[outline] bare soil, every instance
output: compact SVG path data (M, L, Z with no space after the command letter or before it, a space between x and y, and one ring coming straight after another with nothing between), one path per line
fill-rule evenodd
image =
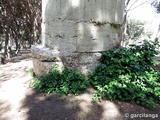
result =
M32 60L30 52L27 50L22 50L18 56L14 57L4 65L0 65L0 120L153 120L160 120L160 105L155 111L151 111L133 102L124 102L116 100L112 101L112 102L107 99L100 101L92 102L92 95L95 90L91 87L88 88L86 93L78 96L71 95L65 96L60 97L59 94L52 94L48 95L46 94L38 93L33 89L28 86L29 82L32 78L29 72L28 73L29 69L33 67L32 64Z

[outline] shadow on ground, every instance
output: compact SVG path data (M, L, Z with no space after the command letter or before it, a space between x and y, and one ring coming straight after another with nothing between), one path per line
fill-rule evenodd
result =
M23 105L22 108L29 108L29 111L27 112L28 120L101 120L103 117L103 111L104 111L103 107L96 102L94 102L90 101L90 95L87 93L80 96L72 96L74 95L66 96L61 96L60 98L59 94L52 94L50 95L42 94L35 92L31 95L25 97L27 98L23 101Z
M160 113L160 106L157 110L151 111L143 107L138 105L133 102L125 102L116 100L111 102L107 99L104 100L100 102L96 101L97 102L92 102L91 97L92 99L92 94L88 92L79 96L69 95L71 96L63 96L61 97L57 94L45 95L47 94L42 94L35 92L33 94L26 96L26 98L23 102L23 104L22 109L27 108L28 109L27 116L27 120L149 120L153 119L155 120L159 120L159 117L157 117ZM146 117L145 114L149 115L150 113L150 116ZM141 115L139 116L135 116L139 114Z

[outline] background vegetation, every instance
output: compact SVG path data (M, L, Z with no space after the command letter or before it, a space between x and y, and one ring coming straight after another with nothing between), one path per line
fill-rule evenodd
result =
M40 43L41 29L41 0L1 0L0 3L0 46L0 50L4 49L4 51L3 52L6 57L10 58L13 53L18 53L18 49L19 50L22 48L31 47L32 44ZM15 52L12 51L14 50Z
M143 44L142 43L144 39L146 40L150 40L153 33L153 31L149 31L145 29L145 27L147 23L147 22L140 21L140 20L133 19L129 19L127 20L127 24L126 39L126 46L130 44L137 44L135 45L139 44Z

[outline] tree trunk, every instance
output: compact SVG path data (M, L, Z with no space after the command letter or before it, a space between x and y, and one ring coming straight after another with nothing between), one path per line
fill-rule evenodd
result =
M0 53L0 64L5 64L5 60L3 55Z
M12 51L11 46L8 46L8 49L7 56L9 60L11 59Z
M5 32L5 44L4 49L4 53L6 56L8 52L8 48L9 36L9 29L7 28Z
M6 55L9 60L11 57L12 49L11 51L11 46L9 44L10 40L9 42L10 38L10 29L8 27L6 30L6 34L5 32L6 36L5 43L4 51L5 49L4 54L5 55Z
M127 6L129 5L130 1L131 0L126 0L125 2L125 6L124 17L122 29L122 38L121 45L122 47L126 47L126 38L127 24L127 17L128 13Z
M20 45L18 43L17 37L15 40L16 48L16 55L17 55L20 49Z
M123 26L122 31L123 31L122 34L122 40L121 45L122 47L126 47L126 38L127 24L127 12L124 16Z

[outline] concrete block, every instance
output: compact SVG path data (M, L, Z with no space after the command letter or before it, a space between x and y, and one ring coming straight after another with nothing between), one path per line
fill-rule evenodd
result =
M112 31L112 26L110 24L106 23L99 25L95 25L95 23L78 23L78 31L77 35L78 33L77 50L79 52L95 52L104 51L108 49L113 48L115 44L113 40L114 39L116 39L117 40L116 42L120 41L120 36L116 35L118 34L117 31ZM118 33L120 31L119 29ZM113 37L114 35L114 38Z
M80 71L85 74L89 71L93 71L98 64L99 64L99 60L101 56L100 52L110 49L116 46L120 43L121 37L121 26L123 22L123 13L125 0L43 0L42 3L42 43L44 47L32 47L32 53L35 58L34 62L35 70L38 75L43 75L40 73L46 74L50 69L49 67L53 62L57 62L62 65L67 65L71 69Z
M75 40L76 38L76 33L77 35L76 31L77 27L76 29L76 23L73 21L66 21L56 20L51 22L53 23L51 24L47 24L46 27L45 38L45 42L46 46L47 46L53 49L58 50L65 50L75 52L76 50L76 45L77 41Z
M42 76L48 74L50 70L51 72L52 69L52 65L53 67L54 62L42 62L37 59L33 59L33 62L34 72L36 75L37 76Z
M97 1L91 0L44 0L46 1L42 1L42 7L44 12L43 13L44 21L46 22L55 19L55 18L58 19L66 20L66 19L70 20L83 21L87 21L91 20L95 21L106 22L121 24L122 22L123 13L124 5L124 0L95 0Z
M60 60L60 56L58 51L50 50L52 49L39 45L37 46L32 46L31 49L32 56L40 61L51 62L59 62Z

